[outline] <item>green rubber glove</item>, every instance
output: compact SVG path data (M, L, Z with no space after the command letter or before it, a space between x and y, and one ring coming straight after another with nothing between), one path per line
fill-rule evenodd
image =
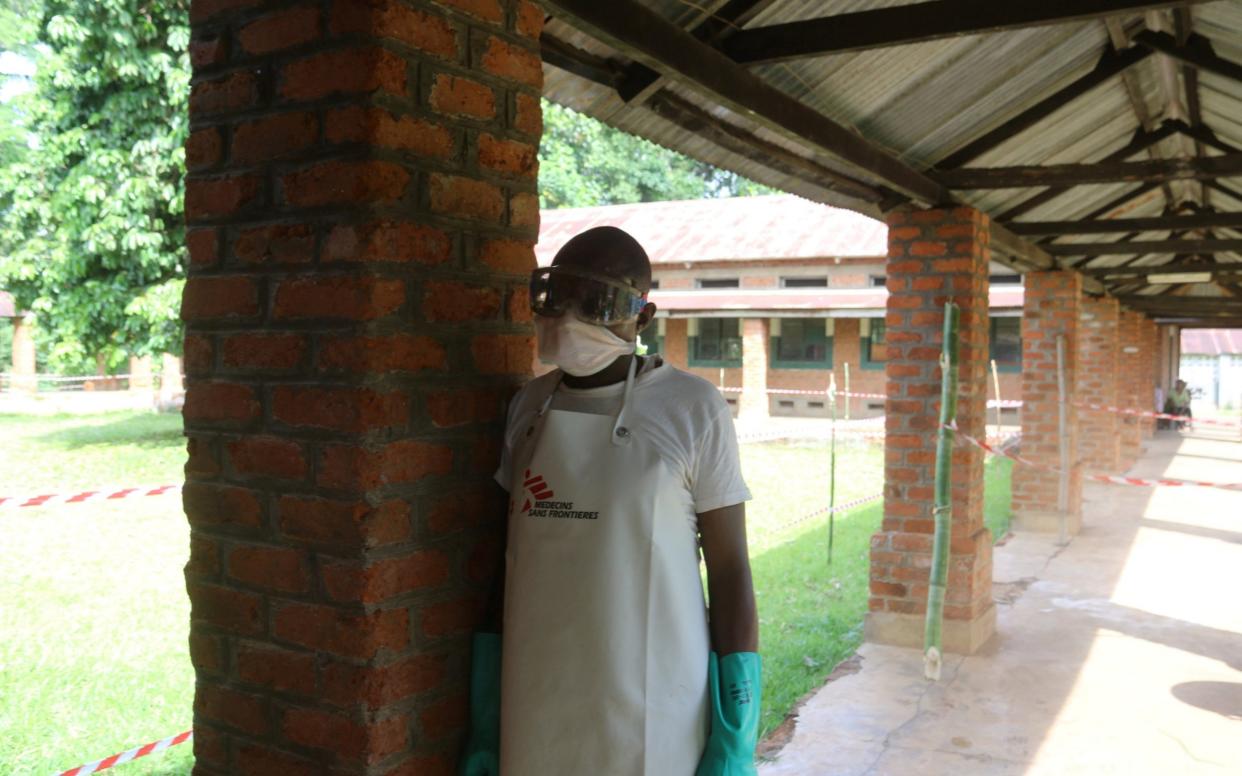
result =
M710 735L695 776L755 776L757 772L754 762L760 715L761 683L761 659L757 653L749 652L734 653L720 658L712 651L709 664L709 683L712 707L712 718Z
M470 731L459 772L463 776L499 776L501 665L501 648L502 642L500 633L474 633L471 670L470 705Z

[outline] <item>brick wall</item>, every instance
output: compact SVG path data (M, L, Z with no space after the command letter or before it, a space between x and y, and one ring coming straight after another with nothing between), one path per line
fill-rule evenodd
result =
M1057 465L1060 459L1059 400L1057 365L1057 337L1064 337L1064 361L1066 388L1072 399L1075 382L1082 295L1082 276L1068 271L1026 273L1026 290L1022 328L1023 352L1022 392L1022 454L1032 460ZM1012 499L1015 527L1026 530L1059 531L1059 474L1027 466L1014 466L1012 478ZM1073 466L1069 486L1067 531L1076 533L1081 521L1082 469ZM1065 407L1066 415L1068 458L1072 465L1079 455L1079 410L1071 403Z
M1147 361L1148 346L1144 338L1144 315L1128 310L1121 310L1119 318L1118 337L1119 363L1117 397L1120 407L1131 409L1147 409L1151 401L1146 399L1140 407L1140 396L1146 398L1152 392L1149 383L1150 365ZM1141 451L1142 427L1139 417L1128 415L1118 415L1117 420L1119 439L1119 465L1122 470L1127 469L1136 462Z
M193 0L191 56L194 64L186 203L191 264L182 307L188 387L184 415L189 444L184 505L193 530L186 580L192 605L191 652L197 676L194 718L196 774L451 774L466 720L469 636L497 561L503 500L489 480L496 464L506 399L530 370L532 342L525 291L538 224L534 158L541 130L539 36L543 13L530 3L506 0L443 3L354 0L275 4L248 0Z
M1116 405L1118 401L1119 341L1119 305L1117 299L1085 297L1080 308L1079 343L1075 393L1079 400L1107 405ZM1080 429L1080 450L1082 463L1087 469L1108 473L1117 473L1120 469L1120 441L1118 417L1116 413L1084 409L1079 413Z
M871 591L868 636L876 640L920 644L932 547L934 475L941 380L939 362L945 300L952 300L960 306L960 350L957 424L966 434L983 437L987 391L989 222L987 216L970 208L917 211L898 210L889 214L887 338L887 419L884 521L871 543ZM977 448L958 445L952 455L952 531L949 580L945 609L945 647L957 651L971 652L991 634L994 611L991 595L991 535L983 524L983 456Z
M1140 323L1142 353L1145 372L1145 386L1140 390L1139 407L1147 411L1162 410L1155 405L1155 388L1161 384L1161 327L1149 318L1144 315ZM1154 418L1146 417L1141 420L1140 426L1144 438L1149 438L1153 435L1156 423Z

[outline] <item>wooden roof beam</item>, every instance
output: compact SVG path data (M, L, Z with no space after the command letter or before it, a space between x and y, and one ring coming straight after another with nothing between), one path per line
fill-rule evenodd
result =
M1012 222L1007 223L1008 228L1016 234L1025 236L1042 235L1094 234L1153 231L1158 230L1187 230L1217 227L1242 227L1242 212L1232 212L1224 213L1206 212L1191 215L1068 221Z
M741 114L751 116L778 132L786 133L838 157L882 181L904 195L929 205L954 202L952 195L936 181L879 146L773 86L681 28L674 25L637 0L613 0L604 4L595 0L547 0L546 6L576 26L647 66L675 78L717 102Z
M1188 5L1206 0L1184 0L1178 2L1142 0L991 0L934 0L926 2L842 14L745 30L732 35L722 47L733 60L752 65L896 46L962 36L1101 18L1117 14Z
M1134 36L1134 42L1199 68L1242 83L1242 65L1219 57L1215 52L1209 39L1197 34L1190 34L1185 45L1178 45L1177 39L1167 33L1147 30Z
M1215 275L1234 275L1242 273L1242 262L1226 263L1199 260L1160 265L1113 267L1089 267L1076 270L1088 277L1124 277L1145 276L1153 274L1161 274L1191 272L1209 272Z
M936 178L949 189L990 189L1047 186L1068 186L1139 181L1156 182L1192 179L1200 180L1242 175L1242 154L1229 154L1215 157L1155 160L1136 162L1102 162L1090 164L1070 164L1039 166L1022 166L991 168L966 168L936 172Z
M773 4L777 0L728 0L722 6L689 29L690 34L715 47L719 47L721 41L739 30L746 24ZM624 102L635 104L644 103L663 83L665 79L659 72L639 63L635 63L628 68L617 89L619 95Z
M1119 242L1106 242L1052 243L1041 246L1047 253L1054 256L1086 256L1123 255L1139 253L1185 253L1189 254L1212 253L1231 251L1242 251L1242 239L1179 239L1171 240Z

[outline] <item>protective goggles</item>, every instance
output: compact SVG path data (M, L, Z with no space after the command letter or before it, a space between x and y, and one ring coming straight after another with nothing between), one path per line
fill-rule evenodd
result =
M608 325L630 321L636 318L646 305L646 293L629 284L587 271L569 267L554 266L534 270L530 283L530 302L532 311L537 315L553 318L562 316L570 307L574 308L579 319L589 323Z

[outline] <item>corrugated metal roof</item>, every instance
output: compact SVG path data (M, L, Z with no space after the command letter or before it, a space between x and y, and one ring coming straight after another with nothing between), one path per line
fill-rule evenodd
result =
M844 317L856 317L862 313L882 315L886 307L888 291L881 288L811 290L802 289L726 290L696 290L692 291L658 290L650 292L650 300L666 313L681 314L704 312L716 313L739 312L761 312L823 314L839 313ZM995 309L1022 308L1025 290L1020 286L998 286L989 289L989 307Z
M592 227L610 225L623 229L643 245L653 263L771 259L792 259L865 257L881 259L887 255L887 229L884 223L849 210L829 207L791 194L759 197L651 203L542 211L537 256L540 266L550 264L557 251L573 236Z
M1181 353L1186 354L1204 354L1211 355L1234 354L1242 354L1242 329L1186 329L1181 332Z
M971 36L754 66L751 70L771 84L890 151L913 166L923 170L1090 72L1112 43L1105 21L1093 20ZM970 167L1094 162L1125 146L1139 127L1139 112L1155 123L1172 116L1161 54L1154 54L1126 70L1142 104L1136 109L1121 78L1115 76L1046 119L972 160ZM673 149L809 198L875 215L875 205L838 194L804 175L790 175L724 149L702 135L683 130L644 107L624 104L612 89L547 66L546 96ZM714 115L770 142L777 141L805 157L874 186L881 182L818 148L714 103L687 82L667 87ZM1199 95L1203 121L1222 141L1242 147L1242 89L1236 81L1199 69ZM1209 37L1218 55L1242 63L1242 0L1225 0L1190 6L1193 33ZM1063 220L1080 218L1137 186L1133 184L1081 185L1022 215L1020 220ZM745 26L750 28L826 15L912 4L890 0L839 0L830 4L808 0L778 0ZM1203 188L1198 182L1180 181L1168 185L1176 202L1168 203L1160 187L1111 215L1157 215L1180 200L1201 201ZM640 0L666 18L686 28L723 3L697 0ZM995 215L1031 198L1040 188L960 192L961 199ZM626 67L628 57L554 19L548 33ZM1173 10L1122 15L1111 18L1130 37L1148 27L1173 31ZM1167 158L1187 153L1194 146L1175 134L1134 159ZM1205 204L1242 209L1242 200L1213 191ZM1123 255L1093 259L1092 265L1107 266L1130 260ZM1064 238L1058 241L1116 241L1115 236ZM1168 262L1170 254L1143 259L1143 264ZM1168 233L1155 233L1135 239L1165 239ZM1220 254L1221 260L1242 259L1238 254Z

